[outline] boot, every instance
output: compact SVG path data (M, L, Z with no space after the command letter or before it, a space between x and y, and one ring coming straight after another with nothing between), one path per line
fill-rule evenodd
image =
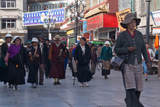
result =
M126 96L125 101L126 103L126 107L140 107L139 104L138 98L137 98L135 89L129 89L127 90L126 91Z
M140 102L140 98L141 92L140 91L136 91L136 95L138 99L139 103L139 107L144 107L144 105Z

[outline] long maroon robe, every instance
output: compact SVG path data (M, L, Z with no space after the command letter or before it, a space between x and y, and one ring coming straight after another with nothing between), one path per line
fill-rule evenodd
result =
M66 55L64 51L64 47L63 44L61 44L58 46L57 47L55 43L54 42L50 48L50 56L49 54L51 62L51 67L50 76L49 77L53 78L64 79L65 77L64 62ZM60 52L61 49L62 53L59 57Z

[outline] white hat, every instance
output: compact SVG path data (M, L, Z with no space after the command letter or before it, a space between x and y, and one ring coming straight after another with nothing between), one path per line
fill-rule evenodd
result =
M5 35L5 38L12 38L12 35L8 33L8 34Z
M106 44L110 45L110 43L111 42L107 41L103 44L107 45Z
M15 42L16 39L20 39L21 41L21 37L19 36L14 36L12 42Z
M61 36L60 35L56 35L54 38L54 40L61 40Z
M32 40L32 42L39 42L39 40L37 38L33 37Z

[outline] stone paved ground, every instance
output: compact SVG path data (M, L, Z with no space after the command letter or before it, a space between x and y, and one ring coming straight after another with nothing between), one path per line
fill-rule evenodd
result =
M51 79L45 80L45 82L44 86L40 86L36 89L32 89L29 84L24 85L19 87L19 91L14 91L5 87L1 82L0 85L0 107L125 107L124 100L125 95L122 83L121 75L120 72L114 71L112 71L112 72L109 79L105 80L103 79L98 71L97 72L93 80L89 83L90 87L86 88L82 88L78 86L79 84L78 85L77 81L75 86L72 85L73 80L72 79L70 71L68 70L66 79L62 81L62 85L60 86L54 86L53 84L53 80ZM158 80L156 76L149 76L149 81L144 83L145 85L144 91L140 100L144 103L145 107L160 107L160 80Z

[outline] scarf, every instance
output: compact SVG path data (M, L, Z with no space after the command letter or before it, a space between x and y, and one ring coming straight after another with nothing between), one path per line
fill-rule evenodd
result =
M12 58L18 54L20 50L21 46L22 45L17 45L13 44L9 47L8 51L9 55L9 58Z

